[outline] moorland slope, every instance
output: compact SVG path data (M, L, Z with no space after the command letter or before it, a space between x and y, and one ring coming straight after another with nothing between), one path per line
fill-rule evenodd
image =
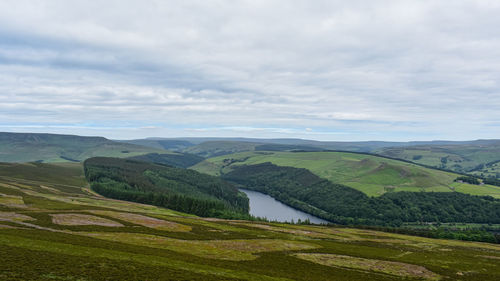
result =
M90 191L86 185L75 182L75 178L59 176L68 173L82 179L83 168L77 164L62 168L58 165L37 164L26 169L26 175L21 172L10 174L12 164L1 164L0 172L0 280L270 280L485 280L498 280L500 276L500 246L495 244L434 239L368 230L329 226L314 226L201 218L153 206L104 198ZM33 178L33 169L43 169L43 173L55 175L50 178Z
M0 132L0 162L79 162L91 157L99 156L116 157L128 157L151 153L170 153L161 149L156 149L132 144L115 142L102 137L86 137L71 135L24 133L6 133Z

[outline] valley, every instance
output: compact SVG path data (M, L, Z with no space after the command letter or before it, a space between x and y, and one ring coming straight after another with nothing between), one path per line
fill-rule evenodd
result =
M383 232L334 226L314 226L204 218L153 206L105 198L90 191L85 183L82 165L75 163L62 168L58 165L44 164L23 164L24 169L16 169L16 174L3 173L0 178L0 254L1 264L0 279L5 280L102 280L116 279L139 280L347 280L440 280L444 279L477 280L497 280L499 275L500 248L497 244L434 239ZM38 169L51 174L52 178L43 180L35 173ZM4 168L19 164L2 164Z

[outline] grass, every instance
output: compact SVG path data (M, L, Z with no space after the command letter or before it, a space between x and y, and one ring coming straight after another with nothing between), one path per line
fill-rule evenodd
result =
M190 231L191 227L177 223L169 221L154 218L138 214L110 211L104 211L94 210L89 212L114 218L150 228L167 231L186 232Z
M102 137L85 137L70 135L42 134L26 133L0 133L0 162L76 162L97 156L120 157L128 157L151 153L171 153L165 150L147 147L126 143L122 143L109 140Z
M307 169L319 176L335 183L341 183L359 190L370 196L379 196L387 192L408 191L418 192L423 191L432 192L448 192L457 191L471 194L488 195L499 198L498 188L489 185L475 186L467 188L455 185L454 181L459 175L453 173L436 170L400 161L375 156L343 152L244 152L210 158L190 168L207 174L218 175L231 171L232 167L245 164L249 165L269 162L281 166L288 166Z
M0 179L0 193L23 199L24 207L12 205L0 205L0 280L416 280L441 278L445 280L500 280L500 245L483 243L433 239L367 230L328 226L313 226L201 218L151 206L102 198L85 191L86 187L70 188L58 182L27 180L27 174L17 178L8 175ZM112 227L96 224L105 220L124 225L119 227Z
M136 245L161 249L165 249L185 254L188 254L204 258L237 261L257 259L256 253L272 251L285 251L311 249L318 248L316 245L304 242L291 241L272 239L254 239L242 240L238 239L224 240L207 240L209 241L175 239L171 238L146 234L128 233L83 233L90 237Z
M328 254L300 253L292 255L298 258L323 265L337 267L341 267L360 270L377 272L404 277L411 277L422 278L428 280L437 280L441 279L440 276L428 270L424 267L415 265L397 262L369 259L360 258L342 255Z
M461 172L471 172L478 175L498 177L500 174L500 164L493 162L499 159L500 151L500 142L495 142L491 141L486 143L443 145L421 145L405 147L383 148L376 151L377 153L388 156L407 160L426 165L445 168L451 170ZM484 165L478 168L482 164Z
M113 227L120 227L124 226L120 223L107 219L95 216L82 214L66 213L62 214L51 214L53 224L66 225L95 225Z

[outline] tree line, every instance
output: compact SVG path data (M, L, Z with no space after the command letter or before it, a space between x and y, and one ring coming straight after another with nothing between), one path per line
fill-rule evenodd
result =
M288 205L338 224L357 225L401 226L405 222L458 222L481 223L500 223L500 200L487 196L483 197L454 192L401 192L387 193L379 197L370 197L355 189L320 178L306 169L276 166L270 163L264 163L255 165L245 165L237 167L232 171L222 176L227 180L243 185L247 188L267 194Z
M249 208L248 199L244 193L238 191L235 186L219 178L199 173L195 171L163 165L160 165L127 159L97 157L88 159L84 163L85 175L94 191L106 197L123 200L154 205L201 216L208 216L228 218L248 218L248 212Z

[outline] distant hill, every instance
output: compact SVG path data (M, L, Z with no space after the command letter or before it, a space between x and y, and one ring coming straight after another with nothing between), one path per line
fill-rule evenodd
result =
M389 192L406 191L449 192L456 191L476 195L489 195L500 198L500 187L485 185L475 185L453 182L459 175L452 173L424 167L414 164L372 155L343 152L290 152L256 151L239 153L210 158L191 167L197 171L215 175L227 174L236 168L243 165L253 165L268 162L276 165L307 169L319 177L329 180L334 183L342 184L356 189L370 196L378 196Z
M147 139L124 140L117 140L117 142L127 143L144 146L153 148L169 150L174 151L182 151L185 149L197 145L187 140L175 139Z
M47 134L25 133L10 133L0 132L0 162L78 162L88 158L98 156L121 157L128 157L151 153L170 153L162 149L157 149L131 144L112 141L103 137L87 137L71 135Z
M432 166L460 172L472 172L478 175L493 176L500 172L500 165L492 162L500 160L500 140L450 141L441 140L429 141L396 142L374 141L346 142L308 140L304 139L268 139L246 138L177 138L173 139L153 138L119 141L123 142L157 148L189 153L208 158L239 152L252 151L316 151L327 150L361 152L373 153ZM446 160L450 163L442 163Z
M229 154L239 152L250 151L254 151L257 146L262 145L261 143L246 142L236 141L208 141L189 148L183 151L185 152L198 155L206 158Z
M383 155L403 159L418 163L460 172L469 173L484 177L493 177L500 178L500 140L480 140L476 141L463 143L453 143L430 145L417 145L413 146L382 148L374 152Z
M127 159L130 159L147 162L153 163L173 166L183 168L187 168L196 164L204 160L203 157L192 154L185 153L167 154L152 153L130 157Z

